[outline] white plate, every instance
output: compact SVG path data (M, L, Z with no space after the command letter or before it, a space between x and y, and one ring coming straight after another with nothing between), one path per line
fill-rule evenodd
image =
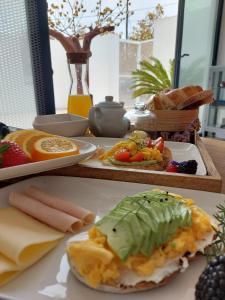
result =
M32 163L11 167L5 168L0 169L0 180L4 180L16 177L43 172L46 171L63 167L74 165L90 156L95 152L96 148L96 146L86 141L79 141L75 139L73 139L76 143L78 146L80 150L80 154L71 156L48 160Z
M200 274L205 266L206 259L202 257L192 262L190 266L184 273L180 273L171 283L165 286L154 290L126 295L109 294L91 289L81 283L70 273L65 253L65 248L66 242L72 235L68 235L56 248L34 265L26 270L15 279L0 289L0 299L35 300L63 299L70 300L132 300L194 300L194 288ZM118 182L105 180L82 178L47 176L42 176L26 180L7 187L0 190L0 207L7 206L8 195L10 191L20 191L25 187L31 184L34 184L64 198L75 202L94 211L97 215L101 215L110 209L125 196L151 189L153 186L134 183ZM167 187L164 190L172 191L181 195L195 199L197 204L204 209L211 215L215 213L217 205L225 200L225 195L221 194Z
M197 170L196 175L206 175L207 173L205 166L199 151L195 144L167 141L166 140L165 144L172 152L173 161L174 160L180 162L188 160L195 160L198 162L198 166ZM90 142L98 146L102 146L106 149L108 149L113 146L113 145L119 141L121 141L121 139L115 138L104 138L94 137L96 138L88 137L79 137L77 138L81 140ZM100 161L96 160L89 160L81 163L88 166L98 167L101 167L102 165ZM117 165L116 168L120 168Z

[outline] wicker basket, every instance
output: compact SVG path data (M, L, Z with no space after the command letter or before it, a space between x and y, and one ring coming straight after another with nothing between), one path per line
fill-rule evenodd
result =
M170 132L185 131L185 130L189 124L191 124L194 120L198 119L198 112L197 108L192 110L159 110L151 111L149 115L144 115L137 118L135 124L135 128L139 130L150 131L165 131Z

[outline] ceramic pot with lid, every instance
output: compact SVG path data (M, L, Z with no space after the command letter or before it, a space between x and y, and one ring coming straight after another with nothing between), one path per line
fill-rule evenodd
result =
M126 112L124 108L124 103L120 103L114 102L112 96L106 96L104 102L101 102L91 108L89 112L89 126L90 130L95 136L104 137L122 137L126 134L130 127L130 121L124 116Z

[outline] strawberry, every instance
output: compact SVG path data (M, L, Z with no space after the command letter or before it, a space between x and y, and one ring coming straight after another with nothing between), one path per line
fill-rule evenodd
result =
M0 167L2 168L14 166L24 164L29 162L29 160L28 158L22 149L15 143L10 141L6 141L2 140L1 142L0 140Z
M167 166L166 171L169 172L176 172L174 173L179 172L179 163L175 161L170 161L168 165Z

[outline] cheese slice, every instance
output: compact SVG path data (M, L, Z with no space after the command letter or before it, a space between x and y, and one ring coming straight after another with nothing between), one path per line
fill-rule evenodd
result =
M44 224L43 224L27 215L12 207L0 209L0 286L6 283L22 272L25 269L30 266L55 247L64 236L64 234Z

